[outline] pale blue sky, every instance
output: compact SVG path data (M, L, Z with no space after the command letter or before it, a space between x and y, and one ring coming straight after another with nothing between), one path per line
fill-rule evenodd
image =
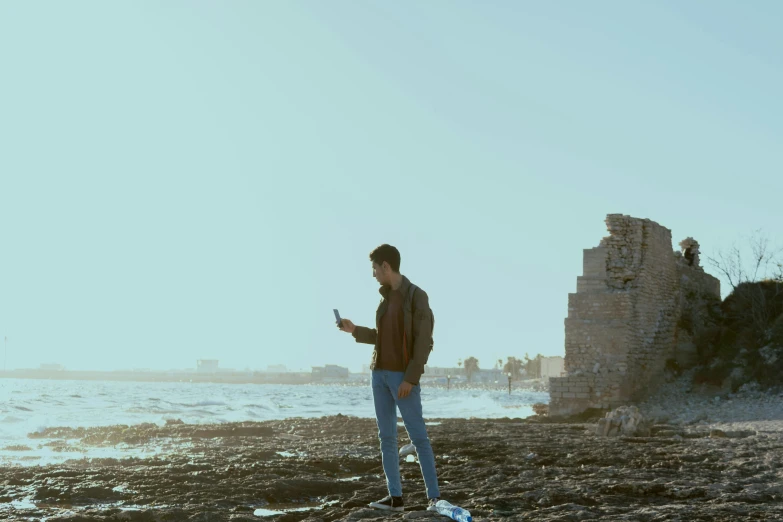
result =
M285 364L294 369L334 362L358 370L369 361L371 347L357 344L333 327L332 307L358 324L371 324L379 297L366 255L384 241L402 250L402 272L429 292L437 320L432 364L447 365L474 354L486 368L498 357L562 353L568 292L574 292L584 250L604 237L607 212L648 217L672 229L675 242L694 235L708 254L761 227L774 235L780 231L783 151L783 3L775 1L413 2L140 2L38 2L27 0L0 3L0 335L9 336L9 369L56 361L72 369L163 368L194 367L196 358L219 357L222 366L238 368Z

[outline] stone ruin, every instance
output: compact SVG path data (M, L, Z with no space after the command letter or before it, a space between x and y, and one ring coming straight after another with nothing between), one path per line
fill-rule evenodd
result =
M704 315L709 304L720 300L720 281L703 270L699 263L699 244L691 237L680 242L681 252L673 252L671 231L653 221L619 214L609 214L606 219L609 236L602 239L598 247L584 250L583 275L577 278L577 292L569 294L568 316L565 320L565 376L550 378L550 415L572 415L592 408L613 409L645 397L662 383L667 362L674 361L683 369L695 363L696 350L691 337L693 319Z

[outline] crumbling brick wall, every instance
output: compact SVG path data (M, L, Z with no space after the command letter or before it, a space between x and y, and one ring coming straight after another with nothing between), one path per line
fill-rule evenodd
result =
M568 376L550 379L550 415L561 415L577 413L589 408L611 408L627 403L645 395L661 383L668 359L678 360L678 350L686 351L691 345L685 335L678 335L683 311L687 309L690 317L702 302L693 295L719 297L719 282L699 266L697 242L690 237L681 243L682 252L672 252L671 231L652 221L618 214L609 214L606 220L609 235L602 240L597 248L584 250L583 275L577 278L577 293L569 294L568 315L565 321L565 369Z

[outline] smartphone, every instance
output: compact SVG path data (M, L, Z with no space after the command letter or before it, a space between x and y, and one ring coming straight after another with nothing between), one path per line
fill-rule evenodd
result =
M333 309L336 321L337 326L340 327L341 327L341 318L337 309Z

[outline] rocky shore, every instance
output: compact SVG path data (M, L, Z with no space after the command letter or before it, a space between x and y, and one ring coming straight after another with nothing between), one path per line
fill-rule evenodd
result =
M8 467L0 469L0 519L64 521L280 521L387 520L398 519L447 520L424 510L427 500L417 463L401 461L407 511L403 514L387 514L366 508L367 503L386 495L374 420L339 416L325 418L213 425L157 424L87 429L52 429L31 435L30 446L42 439L55 440L56 452L112 447L155 447L157 453L147 458L105 459L75 459L56 466ZM747 408L745 401L766 404L766 398L704 399L712 410L688 417L660 409L647 437L600 437L595 435L597 418L557 423L545 417L491 420L431 420L429 430L436 453L443 498L469 509L476 520L585 520L684 521L783 520L783 410L779 398L770 396L769 409L733 424L719 414ZM409 442L401 426L400 445ZM639 409L650 416L652 406Z
M745 384L734 394L718 387L692 383L695 370L691 370L676 379L663 385L650 398L638 405L644 416L657 422L668 422L692 426L697 425L734 430L759 430L763 432L783 432L783 389L762 391L756 382Z

